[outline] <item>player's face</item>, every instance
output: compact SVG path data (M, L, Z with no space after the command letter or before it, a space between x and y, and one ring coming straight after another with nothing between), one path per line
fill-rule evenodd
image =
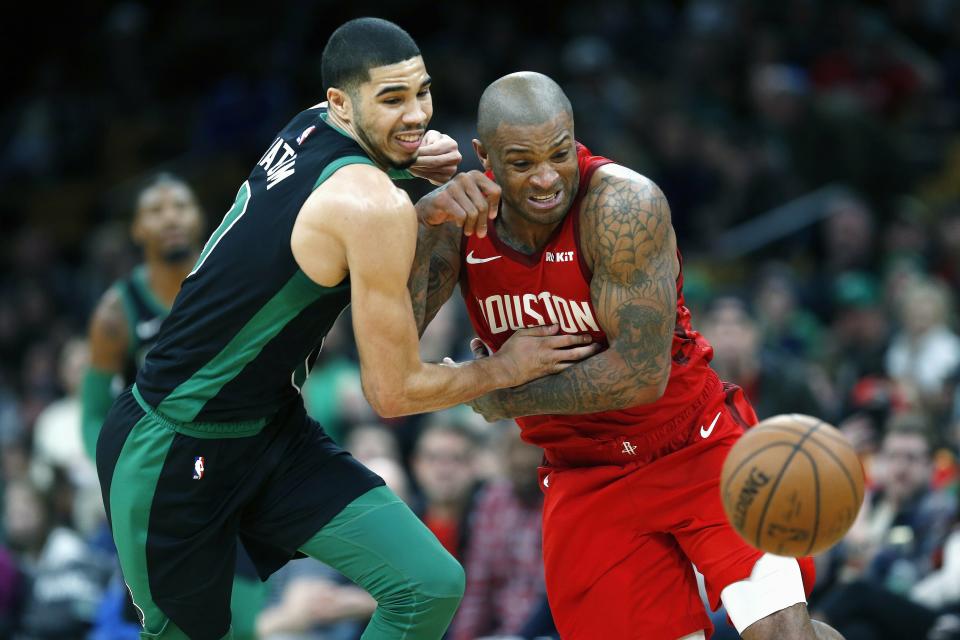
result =
M577 191L579 176L572 117L566 113L562 113L553 120L539 125L513 125L501 124L485 156L483 146L476 142L478 152L484 165L492 170L502 190L502 201L505 208L534 224L551 225L563 219L569 209Z
M191 257L196 252L200 238L202 223L202 215L192 192L186 185L178 183L162 183L146 190L140 196L133 227L133 239L142 247L148 259L159 259L171 262L177 262Z
M427 73L422 58L418 56L401 62L369 69L370 80L360 85L353 95L353 115L356 131L362 142L378 164L403 170L416 162L418 150L432 115L431 79Z

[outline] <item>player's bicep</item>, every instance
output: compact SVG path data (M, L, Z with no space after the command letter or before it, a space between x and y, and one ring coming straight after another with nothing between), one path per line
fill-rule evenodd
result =
M611 345L622 357L628 371L638 385L663 388L669 376L671 343L676 319L676 280L679 268L669 208L662 193L656 185L632 172L625 175L605 171L598 188L592 191L590 203L596 231L591 240L594 259L594 275L591 285L591 295L601 323L610 340Z
M405 376L419 365L418 339L407 282L415 250L416 218L412 206L393 217L379 217L382 223L358 223L343 235L351 280L351 300L354 329L361 365L362 380L368 399L375 407L396 399L395 395L402 392Z

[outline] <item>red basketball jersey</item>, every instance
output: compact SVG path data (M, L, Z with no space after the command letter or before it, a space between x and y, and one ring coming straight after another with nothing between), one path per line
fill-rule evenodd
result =
M468 236L461 244L461 289L474 330L491 350L496 351L518 328L557 323L565 334L589 334L606 349L608 342L591 300L590 283L592 275L583 258L579 242L580 208L595 170L613 161L592 154L578 142L579 190L567 215L539 253L527 255L514 250L499 239L494 225L489 226L487 237ZM699 419L698 409L709 394L721 392L720 381L708 366L713 351L706 340L691 328L689 311L684 305L681 273L677 281L677 313L672 348L672 366L668 385L663 396L656 402L618 410L578 415L540 415L517 418L524 439L545 449L549 458L562 459L560 452L595 446L598 440L608 443L613 440L652 451L661 447L674 430L670 426Z

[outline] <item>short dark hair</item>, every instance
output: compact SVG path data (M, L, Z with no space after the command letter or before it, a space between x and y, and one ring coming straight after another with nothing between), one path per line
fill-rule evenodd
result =
M186 180L172 173L164 171L161 171L156 173L149 175L138 184L134 200L136 209L139 209L141 200L147 192L155 188L163 186L168 187L182 187L188 191L192 197L196 197L192 188Z
M334 87L348 91L370 79L369 69L399 62L422 55L419 48L409 34L396 24L379 18L365 17L348 21L334 31L324 49L321 62L324 90Z

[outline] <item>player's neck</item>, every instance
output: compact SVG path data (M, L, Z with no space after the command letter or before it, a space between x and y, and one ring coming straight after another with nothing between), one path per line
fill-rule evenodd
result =
M383 166L377 161L377 156L361 136L357 132L352 122L346 122L340 119L334 111L327 111L327 123L344 133L354 140L363 150L369 158L375 162L380 169L386 171L388 167Z
M150 260L147 264L147 279L150 289L161 303L168 307L172 306L174 300L180 289L181 284L190 272L198 257L197 253L192 253L185 258L172 263L161 259Z
M498 238L512 248L522 253L529 255L535 254L542 250L555 230L564 221L562 219L553 224L548 225L532 223L510 209L506 203L502 203L500 213L494 222Z

